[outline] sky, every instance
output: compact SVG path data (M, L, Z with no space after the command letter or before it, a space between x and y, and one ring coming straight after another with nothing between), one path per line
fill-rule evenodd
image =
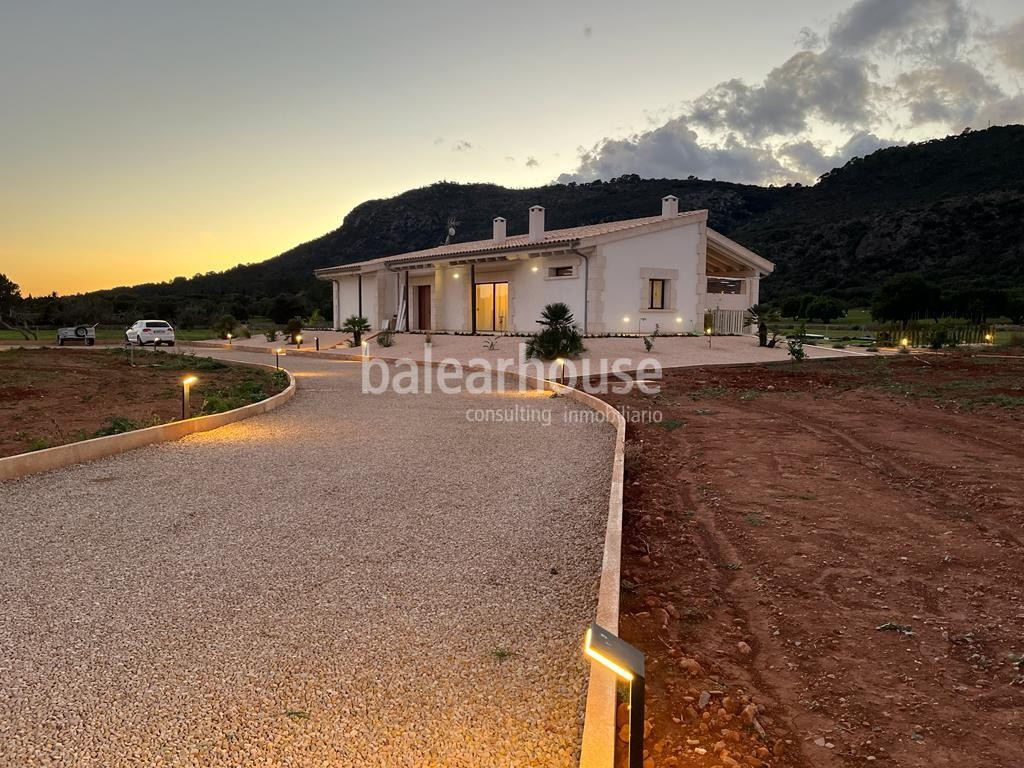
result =
M638 173L644 177L697 177L756 183L812 182L823 172L876 148L1024 120L1024 14L1015 0L778 0L770 5L737 0L682 4L678 0L492 3L481 0L396 1L158 0L0 0L0 270L21 285L23 294L71 293L190 275L263 260L338 227L354 205L442 180L528 186Z

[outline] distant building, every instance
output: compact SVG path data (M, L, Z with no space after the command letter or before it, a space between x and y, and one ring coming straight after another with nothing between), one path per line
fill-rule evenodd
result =
M544 305L562 301L571 307L578 325L587 334L652 332L657 324L663 332L703 333L710 313L716 333L741 333L746 310L758 302L759 279L775 269L772 263L707 227L707 210L679 212L676 196L663 197L661 215L550 231L545 231L545 209L536 205L529 210L529 232L508 236L504 217L494 218L492 239L455 244L316 270L316 277L333 282L333 324L336 329L348 315L366 316L375 331L388 325L399 330L479 332L534 332Z

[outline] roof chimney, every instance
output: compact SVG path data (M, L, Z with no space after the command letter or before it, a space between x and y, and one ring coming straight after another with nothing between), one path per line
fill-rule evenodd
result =
M493 219L493 240L497 242L503 242L506 238L506 219L500 216Z
M529 232L528 241L532 243L540 242L543 240L545 232L545 210L542 206L536 205L529 208Z
M678 216L679 211L678 204L678 197L671 195L669 195L662 198L662 218L668 219Z

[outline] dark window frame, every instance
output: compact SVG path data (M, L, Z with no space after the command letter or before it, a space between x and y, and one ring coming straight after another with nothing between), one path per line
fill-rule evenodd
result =
M668 280L661 278L649 278L648 305L648 309L662 310L666 309L666 297ZM655 305L655 283L660 284L660 302Z

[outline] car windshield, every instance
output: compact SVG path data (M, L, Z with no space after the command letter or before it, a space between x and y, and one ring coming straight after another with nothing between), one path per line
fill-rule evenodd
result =
M155 322L148 322L144 325L149 328L170 328L169 324L163 321L157 321Z

